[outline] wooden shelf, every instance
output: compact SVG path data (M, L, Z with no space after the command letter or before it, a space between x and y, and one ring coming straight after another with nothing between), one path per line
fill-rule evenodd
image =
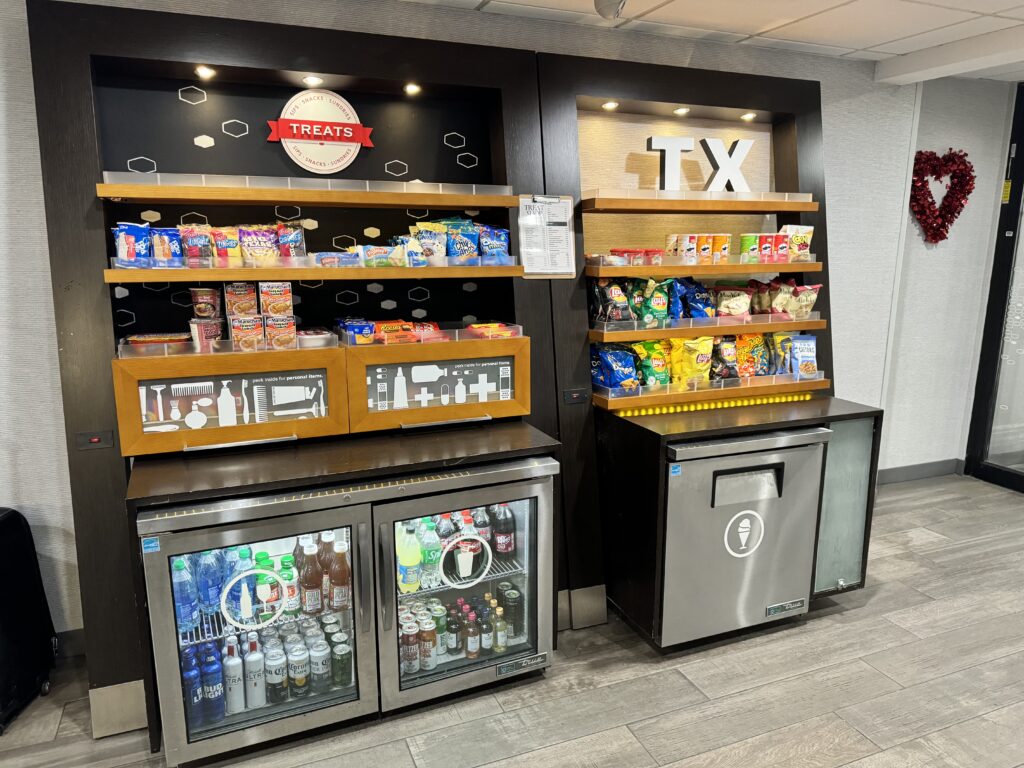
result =
M800 262L798 263L702 265L622 266L585 266L585 274L589 277L701 277L705 278L739 276L756 274L791 273L814 273L822 271L824 265L820 262Z
M662 328L610 331L591 329L588 335L590 342L622 342L652 340L668 338L688 338L758 333L821 330L826 328L828 322L824 319L766 322L754 322L674 328Z
M204 203L246 205L304 205L326 207L374 208L445 209L516 208L519 204L519 196L402 192L380 192L275 188L257 188L116 184L98 183L96 189L98 198L120 202L147 203Z
M706 402L722 400L755 400L762 396L807 392L827 389L832 385L829 379L812 380L774 384L752 384L748 386L706 389L688 392L662 393L626 397L610 398L594 393L591 398L594 405L603 409L612 411L680 404Z
M807 212L817 212L820 206L817 202L780 201L772 200L720 200L686 199L681 200L646 198L606 198L599 197L580 200L582 213L637 214L761 214Z
M522 277L523 266L502 267L421 267L369 268L365 267L337 268L316 267L304 268L222 268L200 269L104 269L104 283L112 284L176 282L174 283L256 281L330 281L420 279L475 279L513 277Z

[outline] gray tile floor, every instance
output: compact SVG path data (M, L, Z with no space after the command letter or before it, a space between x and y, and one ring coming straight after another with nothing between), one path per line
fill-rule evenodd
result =
M446 768L490 766L621 768L668 766L675 768L833 768L1019 768L1024 759L1024 497L971 479L947 477L880 488L867 588L816 604L808 618L667 657L654 652L617 619L601 627L561 634L555 666L541 679L517 683L366 725L338 729L219 762L215 766ZM163 767L163 759L149 754L144 731L91 741L84 675L79 667L59 669L51 696L36 701L0 740L0 766Z

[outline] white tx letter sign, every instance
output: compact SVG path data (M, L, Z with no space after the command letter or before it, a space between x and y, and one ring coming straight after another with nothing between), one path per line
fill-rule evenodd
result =
M715 170L703 188L707 191L726 191L749 192L750 189L740 167L753 145L753 140L736 140L727 150L722 139L701 139L700 144ZM648 151L659 151L661 155L660 188L667 191L679 191L681 186L680 169L681 153L694 150L694 140L688 137L663 137L649 137L647 144Z

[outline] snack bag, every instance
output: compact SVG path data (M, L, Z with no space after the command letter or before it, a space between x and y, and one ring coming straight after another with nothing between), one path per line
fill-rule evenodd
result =
M822 286L820 284L809 286L796 286L793 290L792 294L787 303L786 310L791 317L796 320L807 319L815 304L820 290Z
M296 332L296 322L294 316L270 316L263 318L267 347L272 350L293 349L298 348L298 338Z
M193 224L178 226L186 265L189 268L209 268L213 266L215 249L209 225Z
M598 371L594 382L600 386L630 390L636 389L639 385L633 354L629 349L616 345L597 346ZM592 380L594 380L594 374L592 369Z
M597 387L607 387L606 381L601 364L601 356L598 345L591 345L590 350L591 378L592 386Z
M114 234L116 251L115 266L119 268L151 268L151 238L149 224L118 223L117 227L111 230Z
M260 308L263 315L274 316L291 316L293 312L292 286L290 282L259 282Z
M251 225L238 227L238 234L242 255L244 267L269 267L280 266L280 257L278 245L276 228L264 225Z
M184 268L185 262L180 234L176 227L169 228L151 228L151 245L152 267L157 268Z
M772 335L773 359L771 374L786 375L792 372L792 335L784 333L777 332Z
M460 220L448 226L447 233L447 260L449 266L480 266L479 241L479 234L472 222Z
M240 283L228 283L224 285L224 306L228 316L244 315L259 315L259 305L256 287L253 283Z
M769 314L771 310L770 288L770 284L751 279L747 286L753 290L751 298L751 314Z
M670 384L671 378L669 355L666 351L662 341L643 341L630 345L640 361L639 370L641 383L647 386Z
M402 236L398 238L398 245L404 247L406 255L407 261L409 267L425 267L430 265L421 244L417 237L411 236Z
M792 369L799 379L812 379L817 377L816 348L816 337L807 335L792 336Z
M485 225L478 225L480 261L483 266L510 266L514 264L514 258L510 255L509 242L509 234L508 230L493 227Z
M603 278L594 281L595 320L609 322L635 320L636 316L630 307L629 301L620 284L607 278Z
M288 222L278 221L276 226L279 254L282 262L286 265L301 261L304 262L306 258L306 250L303 230L299 222Z
M788 306L796 284L792 279L784 282L778 279L773 279L770 284L769 294L770 304L770 313L775 314L788 316Z
M643 312L644 296L649 278L637 278L629 281L625 286L628 302L631 310L636 318L641 317Z
M716 308L718 316L749 317L751 301L753 290L748 287L724 288L716 286L715 293Z
M387 246L364 245L360 246L364 267L404 267L408 266L405 249L403 245Z
M434 267L443 267L448 265L447 256L447 229L445 225L428 222L424 222L417 225L413 233L419 242L428 265Z
M765 375L769 374L769 357L763 334L741 334L736 337L737 368L740 377L745 377Z
M722 337L714 346L710 371L710 380L738 378L737 348L735 337Z
M654 327L660 322L668 318L671 280L659 282L649 279L644 289L644 297L642 311L639 319L649 326Z
M683 278L676 281L676 288L682 297L686 317L695 318L712 317L716 315L715 303L711 293L704 285L689 278Z
M810 249L814 229L813 226L791 225L784 225L781 230L780 233L789 235L789 262L807 262L811 261L812 255Z
M684 339L680 338L670 338L670 365L671 379L673 383L690 384L705 382L709 380L714 344L714 338L710 336Z

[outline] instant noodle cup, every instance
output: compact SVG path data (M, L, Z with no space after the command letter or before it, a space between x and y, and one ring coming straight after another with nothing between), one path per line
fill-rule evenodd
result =
M228 283L224 285L224 305L228 316L241 315L254 315L259 314L259 304L256 286L252 283Z
M296 324L294 316L270 316L264 318L264 332L268 348L272 350L294 349L298 346L297 341Z
M265 315L288 316L293 315L293 308L292 287L290 282L260 282L259 287L261 312Z
M774 258L775 238L774 234L759 234L758 257L759 263L772 263Z
M716 264L724 264L729 262L731 236L727 234L716 234L712 236L712 262Z
M757 233L740 234L740 250L739 257L740 263L758 263L760 246L759 240L760 235Z
M219 291L213 288L194 287L190 289L193 308L194 316L198 318L209 318L220 317L221 313L221 299Z
M713 263L714 244L713 235L705 234L699 234L696 239L697 261L696 263L704 265Z
M235 352L250 352L259 351L264 345L264 335L263 318L259 316L235 316L230 319L231 338Z
M773 254L775 263L788 263L790 259L789 255L790 243L790 235L783 233L777 233L773 239Z
M218 318L192 318L190 322L190 329L193 342L200 353L209 353L213 351L213 342L222 338L223 328L222 320Z

